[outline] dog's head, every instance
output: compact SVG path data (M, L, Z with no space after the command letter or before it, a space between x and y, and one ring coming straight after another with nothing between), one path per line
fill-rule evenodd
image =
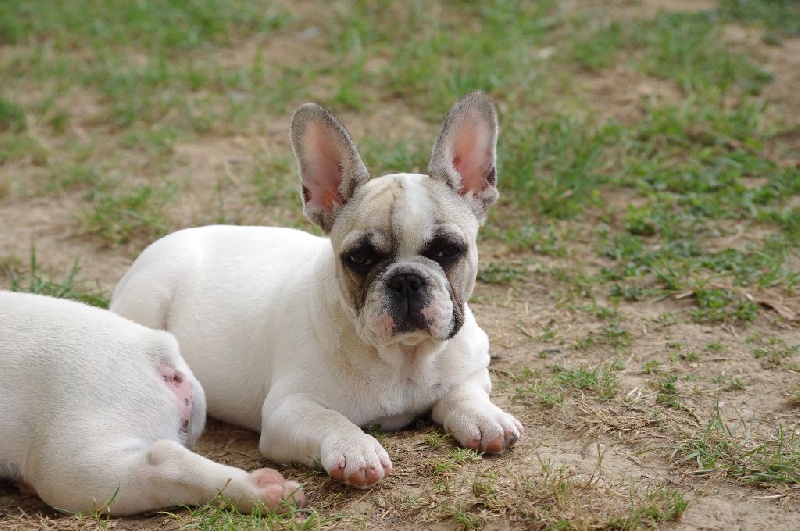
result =
M305 215L330 236L336 261L336 276L342 302L360 337L377 348L394 343L414 345L426 340L444 341L455 335L463 324L465 305L473 289L477 272L476 236L489 208L497 199L496 178L497 117L491 98L477 91L466 94L455 103L445 118L434 145L427 175L400 173L371 178L344 126L328 111L314 104L306 104L296 111L292 120L291 137L301 176Z

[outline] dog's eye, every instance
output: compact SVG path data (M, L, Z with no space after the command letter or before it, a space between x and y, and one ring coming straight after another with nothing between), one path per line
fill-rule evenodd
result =
M356 250L346 255L345 258L346 263L352 267L359 269L365 269L374 264L374 254L363 250Z
M430 258L441 264L453 262L462 256L465 250L460 246L452 244L444 244L439 246L434 247L432 251L429 255Z

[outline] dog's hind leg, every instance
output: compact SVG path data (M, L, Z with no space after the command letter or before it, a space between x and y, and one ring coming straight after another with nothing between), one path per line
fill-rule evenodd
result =
M62 460L59 464L59 476L37 473L33 485L41 498L51 506L69 511L82 512L95 510L116 515L127 515L175 506L200 506L216 500L229 500L239 511L247 513L259 505L269 511L291 505L304 506L305 499L298 483L286 480L274 469L260 469L249 473L241 469L216 463L185 448L175 441L165 439L157 441L145 449L131 453L106 447L102 451L96 446L67 459L82 466L71 475ZM76 488L70 485L80 481L80 488ZM43 467L39 470L57 470L49 467Z

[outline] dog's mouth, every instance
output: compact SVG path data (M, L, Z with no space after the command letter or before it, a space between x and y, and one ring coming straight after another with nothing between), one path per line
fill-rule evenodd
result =
M402 344L412 341L422 334L438 340L446 340L452 328L452 303L449 297L430 285L430 280L413 272L400 272L387 279L385 283L385 296L386 308L393 325L392 336L398 338Z
M423 268L403 266L390 269L372 282L366 302L358 319L363 337L378 347L390 345L417 345L423 342L441 342L451 338L460 328L459 310L453 300L447 280L439 275L432 274Z

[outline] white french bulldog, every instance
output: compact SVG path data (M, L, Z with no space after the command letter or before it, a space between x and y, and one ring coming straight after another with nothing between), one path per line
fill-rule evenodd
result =
M390 473L393 464L383 446L359 427L377 425L386 430L399 429L427 412L464 446L486 452L501 452L512 446L524 431L519 421L490 402L489 341L466 305L476 280L478 255L475 237L490 205L495 202L497 118L489 96L473 91L457 101L446 116L434 147L428 175L400 173L371 179L345 127L329 112L313 103L304 105L293 115L291 137L300 172L305 215L328 235L326 239L288 228L213 226L183 230L159 240L144 251L119 283L112 298L111 310L147 326L168 330L177 336L183 354L208 394L210 415L261 432L260 451L272 461L319 464L334 478L359 487L372 485Z
M35 494L52 507L74 512L97 510L122 515L181 505L203 505L221 492L240 509L248 512L259 503L277 509L287 497L302 505L305 501L297 483L284 480L275 470L263 469L251 472L213 462L191 451L204 426L206 406L204 392L179 354L178 345L171 334L146 328L107 311L74 302L36 295L0 291L0 479L16 481L25 494Z

